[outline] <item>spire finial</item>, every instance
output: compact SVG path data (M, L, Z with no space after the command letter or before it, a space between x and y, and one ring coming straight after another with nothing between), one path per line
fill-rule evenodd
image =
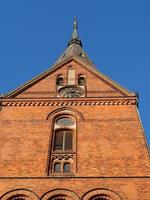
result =
M77 19L78 18L74 17L73 28L72 39L79 39L78 36L78 35L77 28L78 30L77 25Z
M74 24L73 29L78 29L77 24L77 19L75 15L74 20Z
M77 19L78 18L74 17L73 27L73 31L71 39L68 44L69 45L75 43L80 45L81 47L82 45L80 38L79 40L78 30L77 32L78 28L77 23Z

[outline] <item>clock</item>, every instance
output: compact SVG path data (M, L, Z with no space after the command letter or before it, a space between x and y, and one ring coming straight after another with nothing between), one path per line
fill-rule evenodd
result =
M59 94L59 96L64 97L74 97L72 98L76 97L80 97L83 96L84 92L84 89L80 87L76 86L66 86L61 88L60 88L58 92Z

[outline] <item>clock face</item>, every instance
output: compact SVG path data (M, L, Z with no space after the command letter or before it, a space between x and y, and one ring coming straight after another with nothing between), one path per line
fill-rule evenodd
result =
M83 95L84 94L84 90L82 88L75 86L68 86L61 88L59 91L59 95L63 97L79 97Z

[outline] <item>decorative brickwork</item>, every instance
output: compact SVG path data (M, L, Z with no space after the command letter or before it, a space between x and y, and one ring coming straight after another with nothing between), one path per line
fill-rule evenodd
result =
M104 98L106 99L93 100L95 99L89 100L91 99L85 99L67 100L69 99L63 100L29 100L21 100L9 101L7 100L2 102L2 105L5 106L88 106L86 105L90 106L105 105L135 105L137 104L137 100L135 99L127 99L123 98L115 99L110 99Z
M45 200L50 199L50 200L54 199L58 199L71 200L78 200L80 199L77 194L68 189L69 190L65 189L56 189L51 191L50 191L45 194L41 197L41 200Z
M27 189L18 189L10 191L3 195L2 194L1 200L39 200L39 197L33 192Z
M83 195L82 200L94 200L99 199L106 200L104 199L109 200L122 200L122 198L116 193L108 189L107 189L101 188L103 189L95 189L91 191L90 191ZM128 200L125 198L124 196L124 200Z

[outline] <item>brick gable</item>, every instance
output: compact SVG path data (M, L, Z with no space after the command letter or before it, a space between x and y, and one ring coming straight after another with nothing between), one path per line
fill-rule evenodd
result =
M56 84L56 80L58 75L61 74L64 76L64 85L67 85L68 75L68 69L70 66L74 68L75 72L75 78L76 78L75 82L76 86L78 83L77 79L80 74L84 74L86 78L87 97L105 97L126 96L135 96L135 94L128 91L98 71L94 68L81 63L77 60L72 58L69 62L61 64L58 66L54 68L52 68L46 72L43 73L12 92L5 97L9 98L13 97L14 98L37 98L35 97L47 98L56 97L57 91Z

